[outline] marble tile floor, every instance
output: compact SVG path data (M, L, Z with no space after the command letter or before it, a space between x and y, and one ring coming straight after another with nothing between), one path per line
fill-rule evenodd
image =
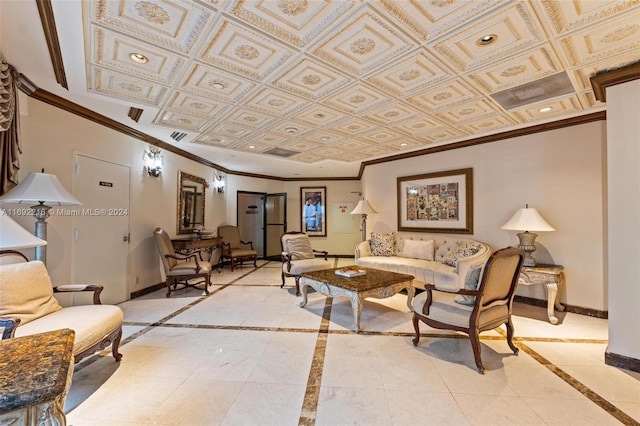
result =
M604 365L603 361L607 343L607 320L560 312L560 325L548 324L544 308L518 304L514 308L515 335L521 352L515 357L505 342L503 328L482 334L482 356L487 372L482 376L476 370L469 341L464 335L431 329L421 323L422 338L417 348L412 345L413 328L404 293L385 299L366 299L359 334L354 334L350 304L346 298L328 298L310 291L308 306L300 309L292 278L280 289L280 262L259 261L257 270L247 265L230 273L228 266L221 274L213 273L209 297L194 289L176 291L167 299L163 289L121 304L125 316L121 363L116 363L108 350L77 364L65 409L69 426L134 425L434 425L593 425L640 424L640 374ZM333 259L337 267L353 263L353 259Z

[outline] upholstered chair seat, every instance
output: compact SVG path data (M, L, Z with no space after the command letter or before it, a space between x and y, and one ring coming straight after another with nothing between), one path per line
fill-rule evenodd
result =
M285 232L281 237L282 259L282 272L281 277L282 281L281 288L285 285L285 277L294 277L296 288L296 295L300 295L299 284L300 276L302 273L319 270L329 269L334 266L327 260L328 252L312 249L309 237L303 232Z

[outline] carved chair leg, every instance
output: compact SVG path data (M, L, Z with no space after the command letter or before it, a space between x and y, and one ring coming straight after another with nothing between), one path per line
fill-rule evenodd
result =
M112 344L112 354L115 359L116 362L118 362L122 359L122 355L118 351L121 340L122 334L122 330L121 328L119 332L116 336Z
M234 270L235 264L235 259L233 258L231 258L231 272L235 271Z
M253 258L253 265L255 269L257 266L257 256Z
M209 289L208 289L210 285L210 273L205 275L205 286L204 290L206 295L209 295Z
M419 332L419 320L418 316L414 313L412 320L415 332L415 336L412 340L413 345L417 347L419 340L420 337Z
M300 277L301 276L297 275L293 278L295 279L296 289L296 296L300 296L300 290L299 283Z
M285 284L285 277L284 272L281 272L281 279L282 283L280 287L281 288L283 288Z
M167 298L170 297L171 291L172 280L171 278L167 278L166 284L167 286L167 291L166 296Z
M484 374L484 367L481 360L481 350L478 332L476 331L470 330L469 335L474 355L475 362L477 367L480 374Z
M517 355L520 349L516 347L513 342L514 328L514 327L510 317L509 320L504 324L506 324L507 336L507 342L510 348L511 348L515 355Z

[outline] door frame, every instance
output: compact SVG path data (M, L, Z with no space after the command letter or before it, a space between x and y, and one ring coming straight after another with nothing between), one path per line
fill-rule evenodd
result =
M283 206L284 217L283 224L284 228L284 232L287 232L287 224L288 226L287 217L287 192L281 192L277 193L269 193L265 195L265 205L266 205L267 197L272 196L284 196L284 208ZM267 256L267 228L269 225L267 221L266 207L265 206L264 225L264 236L265 244L264 248L265 252L264 255L264 259L272 260L276 260L280 261L282 257L278 256Z

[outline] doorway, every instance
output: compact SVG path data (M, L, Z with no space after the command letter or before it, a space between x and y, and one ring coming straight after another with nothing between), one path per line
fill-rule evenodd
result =
M237 191L237 222L242 241L253 241L253 247L258 253L258 257L267 259L280 260L280 235L286 231L286 193L276 193L272 194Z
M101 295L102 302L106 304L116 304L129 299L128 277L130 192L130 166L118 164L76 153L75 163L76 167L72 183L74 196L83 203L73 218L72 271L72 281L78 283L99 283L105 287Z

